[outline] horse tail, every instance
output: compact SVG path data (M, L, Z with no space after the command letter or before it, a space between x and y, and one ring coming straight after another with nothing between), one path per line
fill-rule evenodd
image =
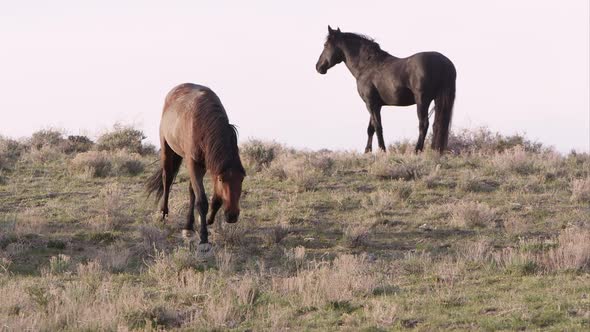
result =
M164 188L162 176L163 170L160 165L157 170L150 176L146 182L146 190L149 198L153 192L155 194L156 202L159 202L162 196L163 196Z
M147 179L146 184L146 190L149 198L152 193L155 193L156 202L159 202L164 193L163 174L163 169L160 165L157 170ZM168 175L171 176L170 181L173 181L177 174L180 168L181 162L174 162L171 170L172 172Z
M435 117L433 129L433 135L432 148L442 153L446 150L447 146L449 133L452 119L456 88L455 77L451 77L453 79L446 83L435 98Z

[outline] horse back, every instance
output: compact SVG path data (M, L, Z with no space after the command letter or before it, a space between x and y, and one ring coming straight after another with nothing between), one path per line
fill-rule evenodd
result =
M200 154L198 150L200 141L206 126L206 121L212 117L217 117L228 118L218 96L209 88L201 85L189 83L185 83L177 86L170 91L166 97L160 125L160 137L163 144L164 140L172 149L176 153L182 157L189 155L194 159L198 159Z

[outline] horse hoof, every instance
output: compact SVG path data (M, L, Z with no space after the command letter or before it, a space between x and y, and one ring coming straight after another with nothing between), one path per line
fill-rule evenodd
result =
M191 240L194 239L195 235L195 232L191 230L182 229L182 237L187 240Z
M202 255L207 254L211 252L212 245L209 243L200 243L197 248L198 253Z

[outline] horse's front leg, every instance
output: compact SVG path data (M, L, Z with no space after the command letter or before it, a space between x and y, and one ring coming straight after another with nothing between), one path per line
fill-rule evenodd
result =
M378 141L379 149L380 147L381 151L386 152L386 149L383 136L383 131L380 112L381 112L381 107L379 106L373 106L371 109L372 118Z
M210 225L214 223L216 214L222 205L222 200L214 194L211 200L210 206L209 211L210 209L210 213L207 219L207 225Z
M183 230L183 236L186 238L192 238L194 234L194 220L195 222L194 212L196 196L192 186L192 183L189 182L189 194L190 198L189 203L189 208L187 217L187 221Z
M192 161L187 164L192 188L196 196L195 205L199 214L200 224L200 244L208 244L208 235L206 217L208 208L208 204L206 194L204 189L203 180L206 170L205 165L197 165L197 162Z
M384 152L386 151L385 145L383 137L383 132L381 122L381 115L380 117L381 106L371 101L366 102L366 106L371 116L369 126L367 131L368 135L367 148L366 146L365 152L370 152L372 149L372 139L373 133L377 133L378 144L380 149Z

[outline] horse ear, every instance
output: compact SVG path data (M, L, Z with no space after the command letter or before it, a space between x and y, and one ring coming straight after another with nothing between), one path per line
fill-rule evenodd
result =
M335 31L330 27L332 26L328 25L328 33L331 34Z
M336 31L339 33L341 32L340 28L338 27Z

